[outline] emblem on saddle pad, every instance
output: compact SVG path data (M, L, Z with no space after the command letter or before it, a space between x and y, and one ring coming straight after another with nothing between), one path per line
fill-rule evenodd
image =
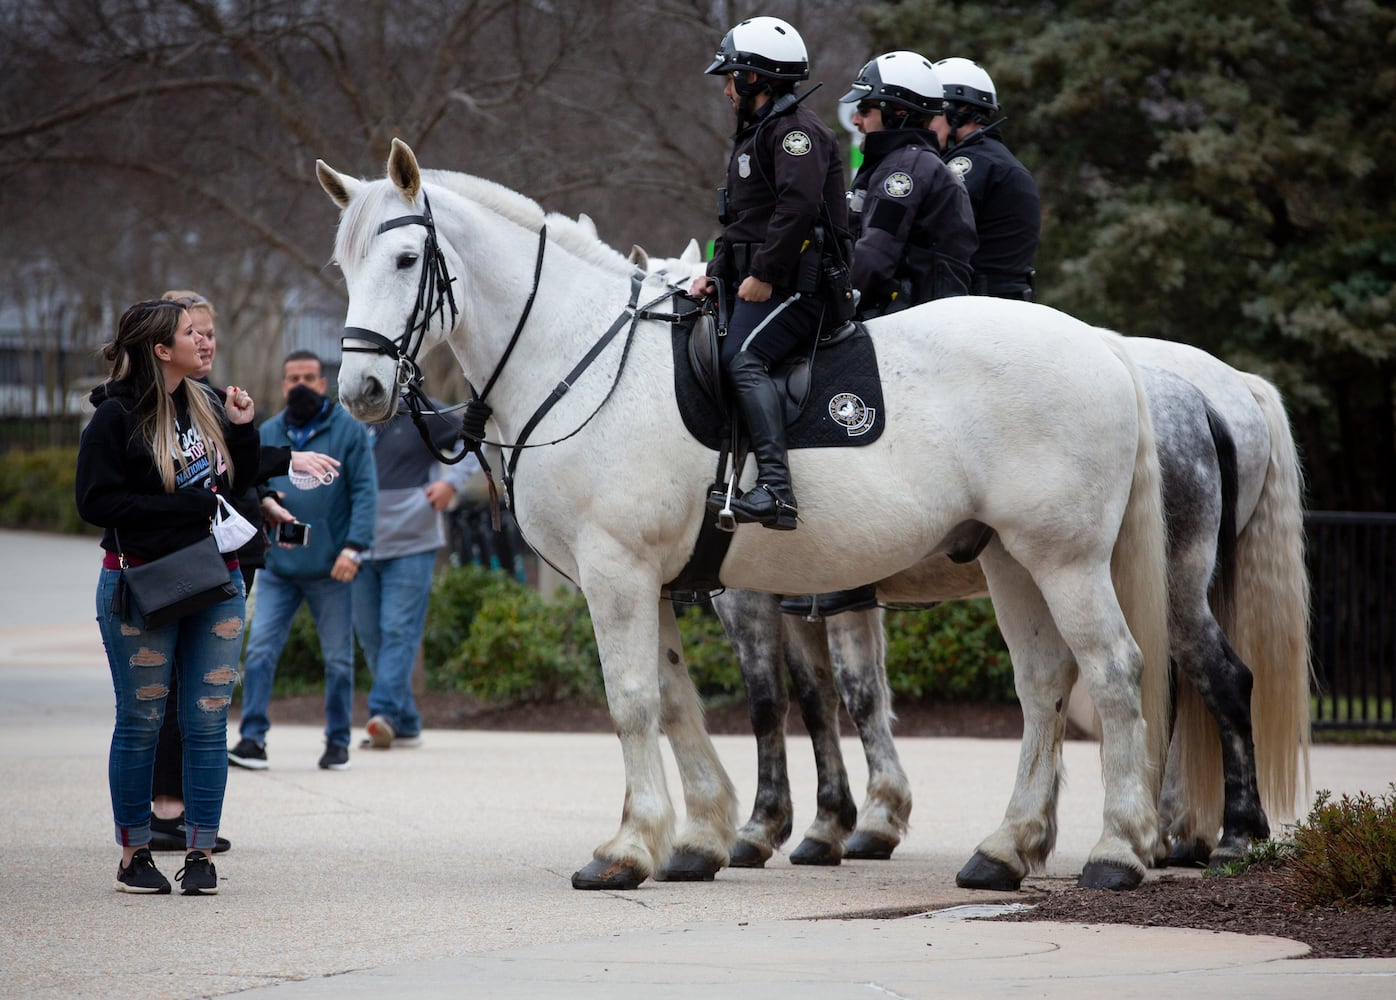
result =
M867 406L858 395L848 392L839 392L830 399L828 410L830 417L836 422L844 426L849 437L855 437L864 434L872 428L876 419L876 410Z

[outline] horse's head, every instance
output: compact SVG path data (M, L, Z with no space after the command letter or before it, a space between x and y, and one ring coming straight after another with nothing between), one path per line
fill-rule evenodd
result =
M417 354L451 332L459 312L451 286L453 272L459 274L459 262L439 240L418 164L411 148L396 138L392 142L385 181L365 182L346 177L317 159L316 170L320 184L342 211L335 256L345 278L349 301L342 344L343 356L338 382L341 401L354 417L371 422L386 420L395 413L399 391L416 371Z

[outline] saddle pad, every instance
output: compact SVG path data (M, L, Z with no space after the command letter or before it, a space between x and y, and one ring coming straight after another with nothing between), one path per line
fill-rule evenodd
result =
M811 386L806 404L796 421L787 428L788 449L863 446L879 439L886 419L875 352L871 337L859 334L816 352ZM695 376L689 357L686 331L676 328L672 333L676 400L688 432L706 447L718 452L723 448L722 419L714 402L704 393Z

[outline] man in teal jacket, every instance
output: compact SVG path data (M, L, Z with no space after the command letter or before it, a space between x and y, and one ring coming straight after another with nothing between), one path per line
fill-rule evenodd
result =
M287 511L306 530L305 544L276 543L267 554L267 566L256 578L254 612L245 656L240 741L228 754L232 765L258 770L267 768L266 737L270 727L268 711L275 669L301 602L309 604L321 645L326 677L326 748L318 763L321 769L348 770L353 701L352 582L358 571L363 552L373 546L377 491L374 457L365 428L326 395L327 385L319 357L309 351L295 351L284 361L282 387L287 408L260 427L263 446L316 450L340 460L340 475L327 482L314 481L301 489L285 476L273 478L269 485L280 498L268 497L262 501L272 520L283 520Z

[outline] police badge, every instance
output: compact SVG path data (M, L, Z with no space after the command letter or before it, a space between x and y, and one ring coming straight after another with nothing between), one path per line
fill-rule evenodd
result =
M962 178L972 170L972 160L966 156L957 156L948 162L949 168Z
M749 154L742 153L738 158L738 173L741 178L748 178L751 174L751 158Z
M894 198L903 198L909 195L913 189L914 183L910 175L901 171L896 171L888 176L884 181L883 188L887 195Z

